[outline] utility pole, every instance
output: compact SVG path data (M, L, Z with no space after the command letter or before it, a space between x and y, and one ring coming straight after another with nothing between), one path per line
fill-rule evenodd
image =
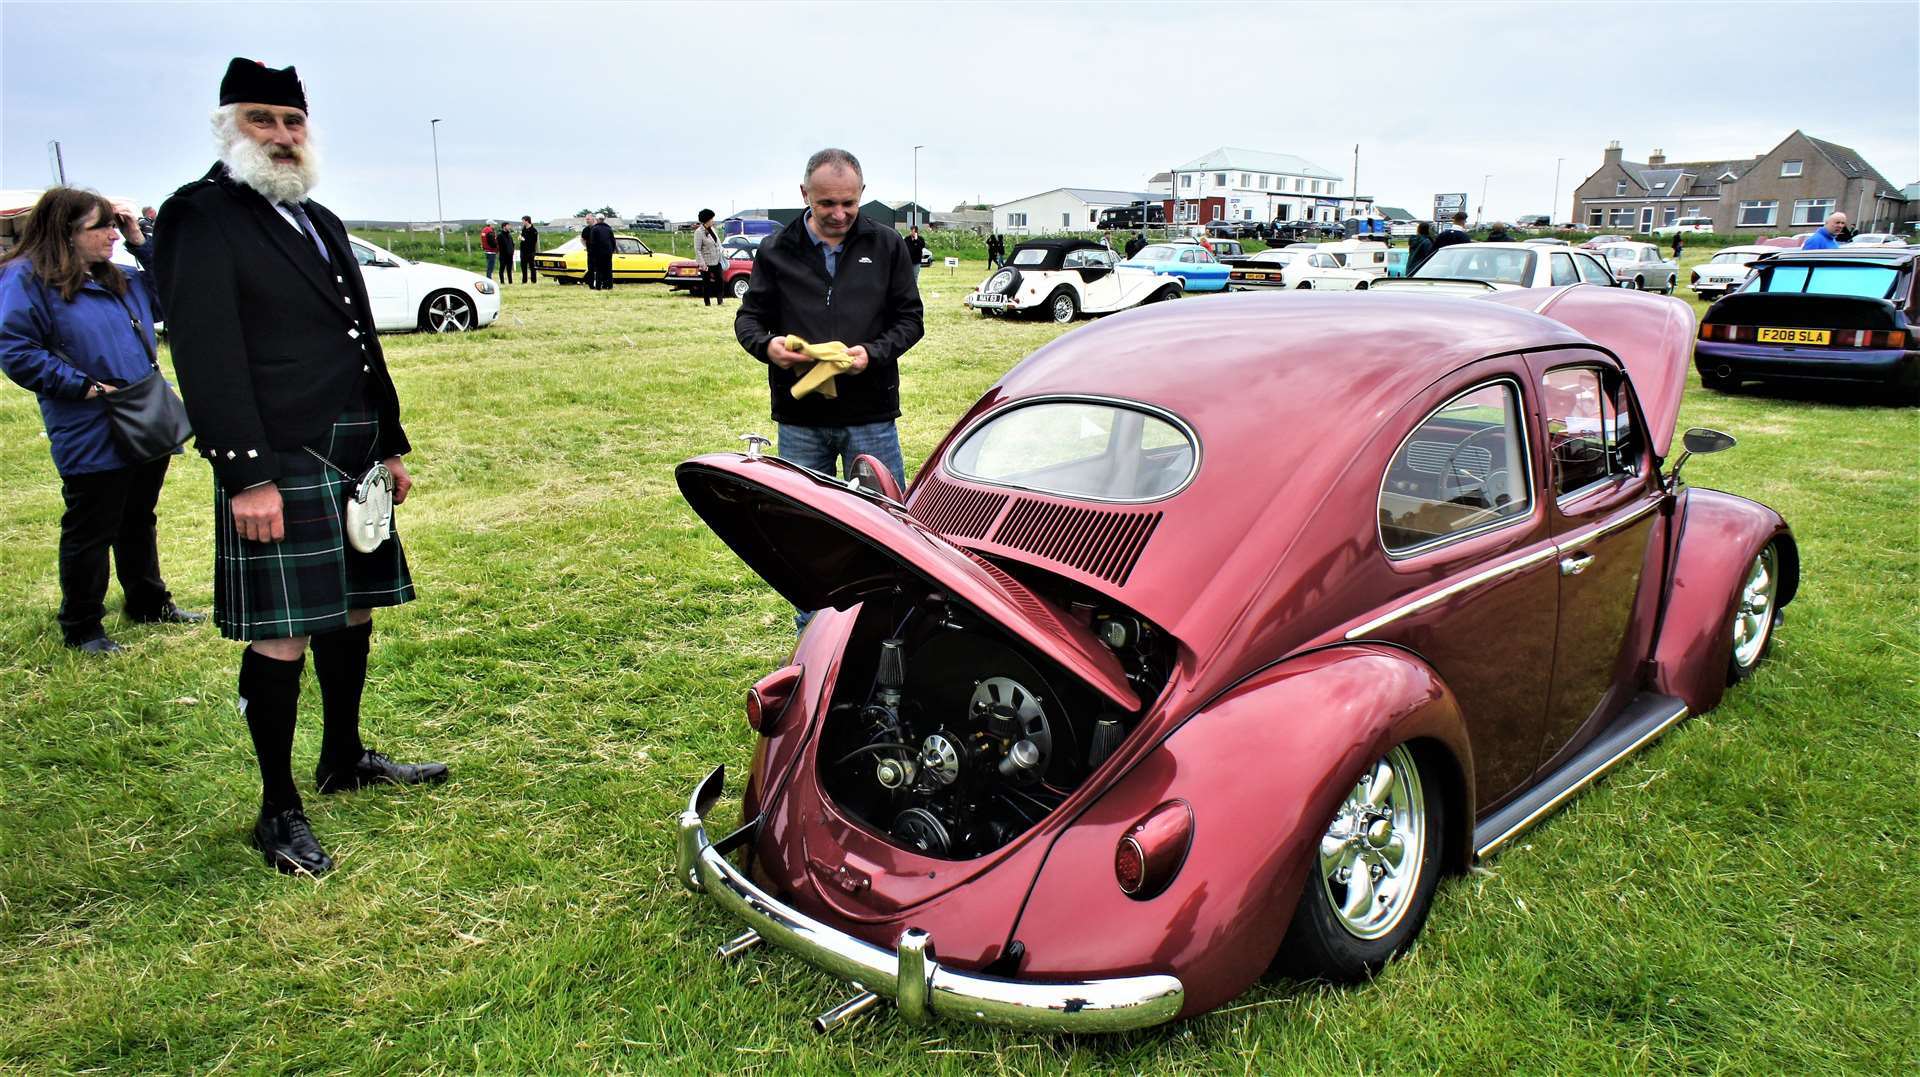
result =
M62 154L59 140L51 140L49 144L51 161L57 185L66 187L66 179Z
M1553 218L1558 216L1557 207L1558 188L1561 177L1561 167L1564 157L1556 158L1556 168L1553 198L1550 204L1550 217L1548 223L1550 227L1555 223Z
M918 153L925 145L914 145L913 150L913 208L910 214L911 227L917 227L917 217L919 210L917 191L917 167Z
M1353 213L1357 215L1358 211L1358 192L1360 188L1358 182L1358 164L1359 144L1354 146L1351 186L1349 197L1352 201Z
M1475 223L1476 229L1482 223L1482 219L1484 212L1484 205L1486 198L1488 184L1490 180L1490 174L1483 175L1483 187L1482 198L1476 212L1475 219Z
M437 124L443 120L437 117L430 120L430 130L432 137L436 192L436 209L438 220L438 230L440 247L445 250L445 234L444 211L441 193L440 173L437 152Z

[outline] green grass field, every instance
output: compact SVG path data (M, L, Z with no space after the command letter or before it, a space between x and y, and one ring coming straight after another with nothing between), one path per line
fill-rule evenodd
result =
M414 444L415 495L398 517L422 598L378 618L365 724L369 742L401 758L450 761L454 780L438 788L320 798L309 782L319 738L318 692L309 678L294 762L317 832L341 865L321 880L278 877L243 842L259 793L246 731L232 704L238 649L211 631L123 625L112 592L108 628L132 653L85 661L59 646L54 552L61 498L32 396L8 385L0 407L0 729L0 1071L20 1073L1355 1073L1909 1073L1920 1070L1920 799L1914 791L1920 747L1920 480L1916 412L1859 401L1705 394L1694 380L1681 420L1735 433L1739 448L1689 464L1688 478L1774 504L1797 529L1806 575L1768 666L1715 711L1692 719L1472 875L1445 882L1422 940L1371 986L1342 990L1274 980L1198 1021L1120 1037L1077 1038L904 1024L885 1011L821 1039L806 1021L851 992L793 959L762 950L725 965L710 955L736 929L673 880L673 818L712 765L745 766L754 740L739 713L744 686L781 662L792 642L789 610L698 521L674 491L672 466L770 428L763 371L732 343L732 314L650 286L601 293L546 284L508 287L500 324L462 337L392 336L385 341ZM903 437L910 471L979 392L1062 327L975 319L957 303L984 270L927 271L928 337L905 360ZM178 458L160 506L163 568L183 605L210 604L210 473L195 457Z

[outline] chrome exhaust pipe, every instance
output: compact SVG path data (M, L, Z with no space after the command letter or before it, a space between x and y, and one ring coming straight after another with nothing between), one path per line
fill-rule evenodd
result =
M1729 377L1733 372L1730 364L1721 364L1714 371L1715 375L1722 378Z
M863 991L818 1017L813 1022L814 1031L823 1034L876 1006L882 1001L880 996L872 992Z
M762 943L764 939L755 931L750 930L736 938L718 947L715 956L720 959L730 959L748 951Z

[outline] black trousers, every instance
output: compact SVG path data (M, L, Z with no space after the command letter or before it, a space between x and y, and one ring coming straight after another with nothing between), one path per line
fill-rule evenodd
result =
M499 280L501 284L510 283L513 269L514 253L512 246L508 246L500 252L499 267Z
M65 506L61 521L58 566L62 597L58 620L68 643L80 643L101 633L110 554L123 591L127 616L137 617L155 614L172 599L158 566L155 507L172 457L164 456L156 461L126 468L63 478L62 492Z
M533 263L534 249L530 246L522 246L520 254L521 283L537 282L538 275Z
M723 276L724 270L722 265L702 266L702 289L703 305L716 300L724 306Z

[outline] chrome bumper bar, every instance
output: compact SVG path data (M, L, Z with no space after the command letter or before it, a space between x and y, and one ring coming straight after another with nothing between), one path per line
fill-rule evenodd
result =
M679 817L679 871L682 882L743 922L752 931L721 948L722 957L746 950L762 940L790 950L817 967L851 981L861 993L814 1023L822 1031L875 1003L874 995L889 998L908 1021L922 1022L930 1015L1019 1028L1076 1032L1111 1032L1145 1027L1171 1020L1184 1005L1184 989L1179 979L1169 975L1147 975L1088 981L1018 981L947 969L935 961L932 936L916 927L903 931L896 951L875 946L817 921L775 899L750 881L726 859L727 849L708 841L703 818L720 796L724 785L724 767L715 769L694 791L687 810Z

